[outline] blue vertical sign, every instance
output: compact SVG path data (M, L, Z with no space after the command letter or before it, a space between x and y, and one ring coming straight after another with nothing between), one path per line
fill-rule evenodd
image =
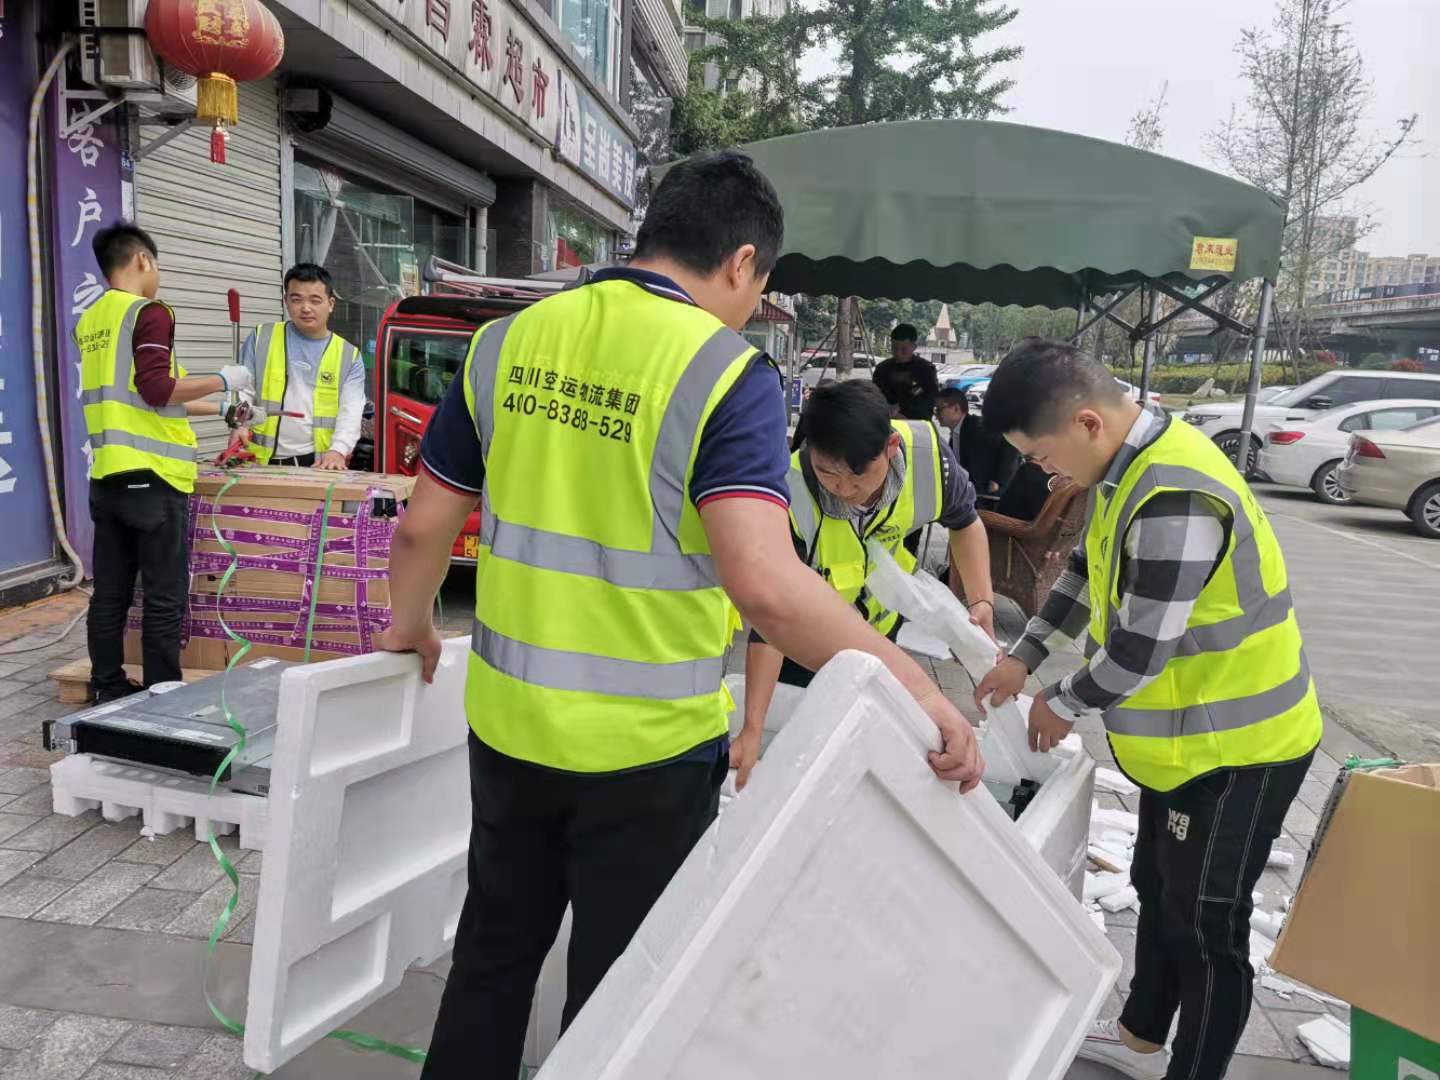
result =
M0 169L0 521L5 522L0 537L0 572L49 560L55 552L37 418L31 327L32 284L29 256L25 158L24 149L28 143L28 107L35 80L32 28L22 23L22 11L0 5L0 144L7 148L8 165Z
M92 455L81 402L80 354L72 335L82 313L106 290L92 251L93 236L100 228L125 216L122 161L125 150L122 128L123 108L113 108L94 119L87 119L106 97L84 89L66 95L58 79L51 93L48 126L51 160L53 164L51 244L54 259L57 383L55 390L60 416L67 535L90 573L94 531L88 507L88 481Z

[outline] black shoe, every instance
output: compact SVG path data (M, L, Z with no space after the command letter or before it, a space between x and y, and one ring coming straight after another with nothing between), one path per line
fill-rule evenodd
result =
M144 686L128 678L122 686L95 687L92 683L92 704L103 704L125 698L145 690Z

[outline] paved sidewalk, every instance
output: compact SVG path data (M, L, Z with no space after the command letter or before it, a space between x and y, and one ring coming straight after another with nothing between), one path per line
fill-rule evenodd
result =
M60 756L41 749L40 724L79 708L57 702L48 671L84 654L83 623L61 642L47 643L80 610L72 596L27 610L22 627L11 612L0 618L0 643L19 625L23 633L0 645L0 957L0 1080L244 1080L252 1075L241 1063L239 1042L212 1020L200 992L204 940L230 892L208 849L187 832L143 840L137 819L111 825L92 812L73 818L51 814L48 766ZM1305 999L1281 1000L1261 990L1232 1078L1322 1077L1335 1074L1314 1066L1294 1037L1295 1028L1323 1008ZM241 873L241 903L217 955L211 986L230 1015L242 1016L261 854L237 852L233 838L223 838ZM412 971L400 989L357 1019L354 1027L394 1041L422 1045L427 1041L447 966ZM414 1078L417 1066L331 1042L317 1046L274 1075L287 1080ZM1290 817L1282 846L1303 858L1328 786L1347 747L1337 743L1320 756ZM926 661L942 686L971 716L970 682L958 664ZM1298 885L1299 866L1288 872L1268 871L1261 884L1268 910ZM1123 956L1133 952L1133 913L1108 918L1108 933ZM1111 760L1099 727L1082 731L1086 746L1102 762ZM468 624L468 611L458 600L447 606L447 623ZM1105 1013L1118 1013L1129 975L1128 968ZM1069 1074L1076 1080L1099 1078L1103 1073L1078 1064ZM1101 805L1126 806L1128 800L1102 794ZM6 654L6 650L36 644L36 651ZM1078 662L1078 657L1058 657L1055 666Z

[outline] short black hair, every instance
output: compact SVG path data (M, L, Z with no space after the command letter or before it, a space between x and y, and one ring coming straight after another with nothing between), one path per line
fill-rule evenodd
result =
M953 386L942 387L937 396L937 401L942 404L958 404L963 410L968 412L969 402L967 394L963 391Z
M754 244L756 272L765 275L773 269L784 239L783 211L774 187L746 154L730 150L697 154L670 167L653 194L635 245L634 258L666 257L699 274L710 275L720 268L724 260L745 244Z
M899 323L891 330L891 338L892 342L903 341L918 342L919 338L917 329L914 325L906 323Z
M158 248L149 234L133 222L118 221L97 231L92 241L92 249L103 276L109 279L111 275L129 265L138 254L147 253L153 258L158 259Z
M815 388L807 402L802 419L810 447L829 457L844 460L851 471L858 474L882 454L892 431L889 405L881 391L870 380L849 380Z
M328 296L335 296L331 274L321 265L309 262L301 262L292 267L285 273L282 287L284 291L288 292L289 285L294 281L313 283L318 282L324 285Z
M1113 374L1098 361L1083 354L1072 344L1028 336L1001 361L993 374L984 399L983 416L985 428L1003 435L1017 430L1034 437L1052 434L1063 424L1073 410L1086 402L1113 404L1123 400L1124 393Z

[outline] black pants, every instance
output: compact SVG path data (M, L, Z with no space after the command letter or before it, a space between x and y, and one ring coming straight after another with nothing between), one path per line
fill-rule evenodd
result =
M588 776L547 770L504 756L469 736L472 810L468 891L456 933L453 957L422 1080L516 1080L534 989L543 960L554 941L568 901L572 907L572 930L567 962L567 998L561 1021L567 1026L625 947L657 898L715 816L728 759L717 751L714 761L684 761L618 774Z
M1225 1074L1251 1009L1254 972L1248 955L1252 893L1314 754L1295 762L1259 768L1225 769L1166 794L1141 789L1138 836L1130 875L1140 898L1135 973L1120 1022L1135 1036L1152 1043L1165 1044L1177 1008L1180 1021L1167 1074L1168 1080L1218 1080Z
M312 467L315 463L317 455L312 452L306 454L289 457L275 457L268 463L272 465L287 466Z
M189 580L188 497L149 470L112 475L90 483L90 510L94 526L94 590L89 606L87 633L92 688L102 696L124 691L128 684L122 667L127 614L132 603L137 573L144 583L142 641L144 680L146 686L181 679L180 651Z

